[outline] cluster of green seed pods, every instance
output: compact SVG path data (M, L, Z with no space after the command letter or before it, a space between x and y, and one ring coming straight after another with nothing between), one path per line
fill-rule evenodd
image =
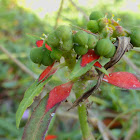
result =
M44 44L42 47L36 48L32 48L30 53L30 57L33 62L37 64L41 65L41 64L45 66L49 66L53 64L54 60L52 59L50 53L51 55L51 51L50 51L46 48L45 48Z
M79 55L83 55L87 53L89 49L94 49L94 48L96 45L98 40L97 40L95 36L92 35L87 33L88 32L82 31L78 31L73 37L74 44L74 48L75 52Z
M131 42L134 47L140 47L140 29L139 27L135 28L133 28L131 32L129 32L121 26L118 24L119 18L116 22L113 18L113 15L111 18L107 18L107 15L103 15L102 12L98 11L94 11L90 14L89 19L87 23L87 30L72 31L72 30L69 26L63 25L60 26L55 30L47 35L47 36L44 40L45 42L43 46L38 48L33 48L30 53L30 57L33 62L41 65L42 64L46 66L52 65L55 61L60 61L61 57L65 57L69 54L72 57L71 53L75 53L77 55L83 55L87 53L89 49L94 49L96 54L100 56L104 56L105 58L109 58L113 57L116 51L116 47L113 44L117 37L124 36L130 37L131 38ZM47 43L51 48L51 50L49 50L45 47L45 43Z

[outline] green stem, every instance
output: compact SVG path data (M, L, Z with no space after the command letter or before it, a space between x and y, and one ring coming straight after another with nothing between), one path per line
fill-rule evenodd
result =
M93 135L92 137L91 132L88 124L87 115L87 111L86 106L83 102L83 104L78 106L78 112L80 124L81 129L83 138L83 140L94 140ZM83 94L81 87L80 89L78 88L83 86L81 86L80 86L82 82L82 85L86 82L77 81L79 82L76 82L74 89L76 97L77 98L78 98Z
M71 71L75 65L76 61L76 58L72 56L71 52L69 52L64 55L64 56L66 64Z

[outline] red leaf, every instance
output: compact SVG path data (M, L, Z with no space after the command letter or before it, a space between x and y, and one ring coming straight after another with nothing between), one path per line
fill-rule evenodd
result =
M102 68L102 66L98 61L93 65L100 68Z
M107 82L108 83L112 84L121 88L130 89L134 89L139 90L140 88L140 82L138 78L133 74L128 72L113 72L115 73L110 73L109 76L105 75L103 79L103 81Z
M45 140L52 140L57 138L57 136L53 135L49 135L45 137Z
M42 79L46 80L49 76L55 73L57 69L52 69L52 68L54 64L50 65L52 66L49 66L40 74L38 82L39 81L43 80Z
M41 47L43 44L43 40L37 40L36 43L37 47Z
M45 44L45 46L48 50L52 51L51 47L47 44Z
M36 41L37 48L38 47L42 47L43 43L43 40L40 40ZM46 43L45 42L45 46L48 50L52 51L51 47Z
M51 90L49 94L49 98L46 106L46 112L58 103L59 103L66 99L69 95L71 91L73 84L72 82L68 82L68 83L63 84L55 87L55 88Z
M81 66L83 67L87 65L85 64L87 64L94 60L99 59L100 56L99 56L96 54L95 53L93 50L88 50L88 52L84 55L82 57ZM99 62L98 61L98 63L99 63Z

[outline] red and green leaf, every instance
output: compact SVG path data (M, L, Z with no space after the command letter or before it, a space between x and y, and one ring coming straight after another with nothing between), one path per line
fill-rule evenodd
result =
M46 113L48 111L54 106L58 103L59 103L66 99L69 95L71 91L73 84L72 82L68 82L68 83L63 84L55 87L55 88L51 90L49 94L49 98L46 106Z
M45 138L46 131L47 131L51 120L54 115L56 110L59 105L59 103L55 104L55 106L53 106L47 113L46 110L46 106L48 102L48 95L44 97L37 106L34 110L34 111L31 116L29 120L24 129L24 134L23 132L22 140L44 140ZM53 139L57 137L55 136L51 136L47 138L53 138Z
M140 90L140 81L134 74L127 72L113 72L115 73L110 73L109 76L105 75L103 79L103 81L104 81L111 84L121 88L130 89Z
M81 67L85 67L86 65L94 60L100 59L98 58L101 57L96 54L95 53L93 50L88 50L88 52L84 55L82 56L81 65L80 63ZM99 61L98 64L97 63L97 62L93 65L98 65L99 66Z
M53 65L52 63L52 65L47 67L40 75L38 81L41 82L39 81L44 81L46 79L50 76L54 74L57 70L57 68L53 68L54 63Z
M20 122L20 121L22 117L25 110L33 103L33 99L40 94L44 87L44 85L46 85L50 80L52 76L56 71L58 69L53 68L55 69L52 69L53 65L48 67L42 72L42 73L39 78L39 80L36 80L34 84L32 84L30 88L28 88L24 95L24 97L20 103L20 104L16 113L16 123L18 129Z
M86 54L82 56L81 66L84 67L89 63L95 60L99 59L100 56L97 55L94 51L95 50L89 50ZM100 71L108 75L108 73L106 69L98 62L98 61L94 63L94 67L95 67Z

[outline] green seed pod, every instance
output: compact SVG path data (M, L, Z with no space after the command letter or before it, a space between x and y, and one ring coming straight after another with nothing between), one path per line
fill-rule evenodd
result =
M89 49L94 49L96 45L98 40L97 39L96 37L90 34L89 33L88 44L87 42L88 48Z
M86 45L76 45L75 43L74 48L75 52L79 55L83 55L87 53L88 51L88 46Z
M102 39L98 41L97 45L95 50L97 51L95 52L101 56L105 56L106 55L111 51L112 43L107 37L106 39Z
M52 52L46 49L45 50L42 61L41 63L46 66L48 66L52 65L54 61L51 57L50 54Z
M78 31L74 36L74 43L78 44L79 45L86 45L88 41L88 33L87 33L84 31Z
M102 18L97 21L98 22L99 30L100 31L104 28L105 28L108 22L108 19L106 18Z
M140 47L140 28L134 28L132 31L132 32L130 36L132 45L135 47Z
M90 14L89 19L92 20L97 20L104 17L105 16L101 13L103 12L98 11L94 11Z
M113 57L116 51L116 47L112 44L112 48L110 52L106 55L103 57L108 58L109 58Z
M55 32L53 32L49 34L47 39L47 43L51 46L54 47L58 47L60 44L60 39L57 37Z
M60 59L62 56L62 51L58 49L54 48L53 49L50 54L51 58L54 60L60 60Z
M103 38L107 38L109 36L109 32L108 27L107 29L106 27L102 29L101 34L102 39Z
M43 54L44 52L42 47L38 47L40 48L32 48L30 52L30 58L34 63L41 64L42 58L43 60Z
M59 26L56 30L56 35L61 39L59 40L65 41L71 38L72 36L72 31L70 27L68 26L63 25Z
M67 40L69 41L64 41L62 45L62 49L65 51L70 51L73 47L73 40L71 39Z
M87 29L94 33L97 33L99 29L99 28L98 24L96 20L90 20L87 25Z

